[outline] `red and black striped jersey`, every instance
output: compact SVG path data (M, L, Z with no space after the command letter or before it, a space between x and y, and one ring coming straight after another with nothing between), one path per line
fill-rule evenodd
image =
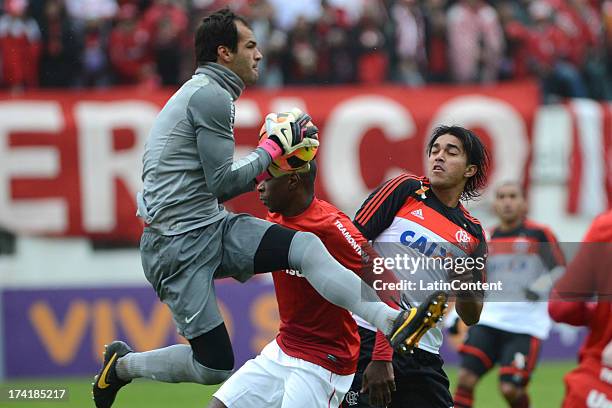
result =
M505 253L517 254L528 253L534 254L538 256L546 269L550 270L556 267L565 265L565 259L557 240L551 230L547 226L525 219L518 227L512 230L503 231L498 227L494 227L490 235L489 246L489 256L497 255L501 255Z
M461 204L453 208L444 205L435 195L427 178L414 176L409 174L403 174L388 181L374 191L365 201L356 214L353 222L366 238L372 241L376 252L387 259L409 260L404 264L393 263L393 270L397 278L412 288L402 291L411 304L416 304L436 289L431 286L449 280L449 270L428 261L467 258L482 260L481 268L471 268L475 281L485 282L484 261L487 255L487 247L484 233L480 222L470 214ZM436 327L425 334L418 347L436 354L442 341L442 332ZM358 318L358 323L363 327L370 327Z
M547 338L551 327L551 323L546 308L546 302L533 302L528 300L527 294L532 284L538 280L545 279L552 287L552 277L548 273L556 267L565 265L564 256L554 235L548 227L526 219L514 229L505 231L497 227L493 228L488 245L487 273L489 281L502 282L504 290L499 293L488 293L486 302L480 317L480 324L509 332L527 334L542 339Z
M388 181L374 191L365 201L356 214L353 222L366 238L373 241L380 241L384 237L386 242L395 240L410 247L417 249L425 256L447 256L446 246L439 245L439 242L453 243L464 255L477 256L486 256L487 249L484 232L479 221L471 215L461 204L453 208L445 206L435 195L426 177L417 177L406 173Z

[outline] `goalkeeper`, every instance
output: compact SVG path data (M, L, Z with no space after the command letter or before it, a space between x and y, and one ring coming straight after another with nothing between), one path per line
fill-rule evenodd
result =
M213 279L232 276L240 281L248 280L253 274L285 269L300 270L310 284L328 301L361 316L387 335L393 346L398 347L412 331L420 329L408 312L395 309L380 301L371 288L362 289L359 277L336 262L314 234L292 230L245 214L230 214L218 203L254 189L257 176L262 175L274 159L304 146L315 146L318 142L305 136L299 123L308 123L308 118L299 111L293 111L288 121L276 124L267 120L269 137L244 158L234 162L234 103L246 85L254 84L258 76L257 66L262 57L252 31L244 19L225 9L204 18L196 33L195 48L198 65L195 75L173 95L156 118L146 143L143 161L143 193L137 197L138 212L146 224L140 243L141 257L145 275L162 301L170 308L179 333L189 341L189 345L176 345L137 354L121 341L112 342L105 350L103 366L92 387L96 407L111 407L119 389L135 378L144 377L165 382L191 382L203 384L217 384L228 378L234 366L232 346L216 301ZM375 301L363 301L359 293Z

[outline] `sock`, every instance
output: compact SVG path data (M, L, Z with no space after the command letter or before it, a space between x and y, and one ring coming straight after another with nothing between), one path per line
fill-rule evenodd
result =
M221 383L231 375L232 370L218 370L206 367L195 360L190 346L182 344L140 353L129 353L117 361L116 369L118 377L125 381L142 377L169 383L190 382L208 385Z
M530 404L529 396L525 393L524 394L511 404L511 408L529 408Z
M300 271L319 294L331 303L355 313L373 325L387 335L391 332L393 322L399 312L381 301L375 290L364 283L355 273L339 264L329 253L321 241L313 233L297 232L292 240L289 252L289 267Z
M473 389L465 387L458 386L454 396L454 400L455 408L471 408L473 404Z

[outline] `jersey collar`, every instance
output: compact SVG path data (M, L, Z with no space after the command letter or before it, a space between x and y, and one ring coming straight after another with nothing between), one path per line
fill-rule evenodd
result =
M228 68L220 64L208 62L196 69L195 74L205 74L211 77L221 86L229 92L234 102L240 96L245 87L244 83L237 74L236 74Z

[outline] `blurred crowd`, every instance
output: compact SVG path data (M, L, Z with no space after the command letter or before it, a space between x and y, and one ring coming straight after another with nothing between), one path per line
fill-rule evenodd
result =
M149 88L178 85L192 74L194 68L193 33L203 16L226 5L248 18L264 55L258 86L269 87L298 84L376 84L390 82L416 88L428 83L475 83L484 85L512 79L539 78L545 102L553 102L562 97L588 97L611 100L612 94L612 0L239 0L0 0L0 77L2 86L15 92L38 87L105 87L113 85L137 85Z

